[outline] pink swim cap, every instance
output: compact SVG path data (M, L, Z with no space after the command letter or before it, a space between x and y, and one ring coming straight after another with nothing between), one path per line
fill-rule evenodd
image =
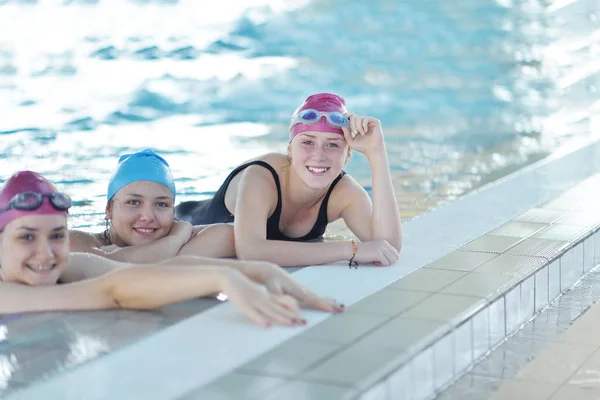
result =
M292 118L301 111L308 109L312 109L323 112L339 112L343 114L347 114L347 110L345 106L345 100L341 97L335 94L327 93L318 93L307 97L303 104L294 112ZM297 134L310 131L336 133L342 135L343 135L342 129L337 127L331 126L327 121L325 117L321 117L316 123L310 124L297 123L289 128L290 136L290 143Z
M43 194L50 194L57 191L52 183L36 172L30 171L20 171L11 176L0 190L0 210L8 206L12 198L16 195L24 192L31 191ZM48 198L43 198L41 206L34 210L20 210L12 208L7 211L0 213L0 230L4 229L7 224L18 218L29 215L67 215L67 211L55 209Z

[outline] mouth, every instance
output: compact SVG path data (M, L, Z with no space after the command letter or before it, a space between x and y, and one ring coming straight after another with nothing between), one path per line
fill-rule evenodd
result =
M135 228L134 226L133 230L139 235L145 237L153 236L154 234L157 230L156 228Z
M320 167L308 166L306 167L309 172L314 175L323 175L328 172L330 168L328 167Z
M38 274L43 274L41 275L47 274L53 270L57 266L56 262L55 262L44 265L36 265L26 264L27 268L34 272Z

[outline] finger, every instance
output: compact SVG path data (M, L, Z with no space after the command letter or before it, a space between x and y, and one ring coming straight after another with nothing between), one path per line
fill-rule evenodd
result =
M345 306L342 304L333 299L324 297L320 297L320 301L326 305L331 311L328 312L336 313L340 313L345 311ZM321 309L321 310L326 311L328 310Z
M352 135L353 139L358 133L357 121L359 118L355 116L352 116L351 120L350 118L350 128Z
M300 307L297 300L289 296L273 296L273 301L278 304L285 308L286 308L296 313L300 313Z
M347 127L343 127L341 128L344 134L344 137L348 143L349 142L354 138L352 137L350 125Z
M358 134L363 135L362 120L364 119L361 117L357 117L355 120L356 126L356 130Z
M290 326L298 324L302 321L299 312L293 312L282 306L278 304L271 302L264 305L260 310L262 314L271 319L282 324Z
M385 252L385 255L388 261L388 265L392 265L396 262L396 258L394 254L390 251L389 250Z
M393 256L393 260L396 261L399 259L400 254L399 252L394 246L390 245L389 244L388 250L389 248L389 251L392 255Z
M381 266L387 266L391 263L390 262L383 251L382 253L381 251L380 255L379 260L378 260Z
M335 300L327 298L315 296L316 297L309 297L305 303L312 308L331 313L336 312L341 312L340 306Z
M285 290L285 294L289 295L297 301L302 301L308 297L312 292L306 288L301 285L296 283L297 284L292 284L287 286Z
M272 326L272 323L267 319L262 316L261 315L257 310L250 306L246 307L244 307L240 309L244 315L248 318L253 322L263 327L267 328Z
M362 117L357 120L357 129L359 133L363 136L365 135L367 131L363 127L365 119L366 118Z
M265 285L269 292L270 292L277 295L283 295L284 293L282 288L280 284L276 282L269 282Z
M391 244L386 240L384 240L383 244L383 248L396 255L397 257L399 254L399 253L397 249Z
M369 131L369 119L367 118L363 118L362 123L362 127L364 134L367 134Z

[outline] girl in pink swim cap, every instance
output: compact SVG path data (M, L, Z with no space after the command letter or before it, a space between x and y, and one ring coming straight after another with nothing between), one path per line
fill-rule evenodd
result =
M343 307L332 300L318 296L297 283L290 275L274 264L231 260L217 260L201 265L199 257L179 256L165 261L145 264L124 263L85 253L69 253L69 236L67 232L67 212L72 203L69 196L56 190L53 184L37 173L30 171L21 171L10 177L0 190L0 313L10 313L55 310L84 310L118 308L135 309L154 309L175 303L221 292L251 320L263 326L275 323L291 326L303 325L307 323L300 316L299 303L330 312L343 312Z
M345 99L335 94L320 93L309 96L293 114L290 122L288 154L269 153L244 163L233 170L212 199L201 201L190 201L179 204L175 212L175 217L196 224L209 224L223 222L234 222L235 251L239 258L270 261L285 266L322 264L345 260L352 266L362 263L381 265L391 265L397 261L402 242L400 213L392 184L384 138L380 121L374 117L356 115L347 111ZM366 156L372 171L372 197L350 176L342 170L350 155L352 149ZM311 243L322 238L328 224L341 218L359 240Z

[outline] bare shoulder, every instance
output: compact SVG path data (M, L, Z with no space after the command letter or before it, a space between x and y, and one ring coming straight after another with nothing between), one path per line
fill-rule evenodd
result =
M259 181L263 181L267 187L275 188L275 183L271 171L262 166L256 165L248 166L243 173L244 179L252 179L254 184ZM270 165L274 169L279 177L281 174L284 167L289 167L289 160L285 154L277 153L267 153L255 159L255 161L262 161Z
M336 185L332 191L330 197L328 209L333 215L329 214L334 218L340 216L342 212L345 208L354 204L357 202L364 203L370 202L370 198L367 192L353 177L348 174L345 174Z
M338 183L337 183L332 192L332 196L336 195L336 196L340 194L344 196L353 194L362 193L366 193L366 191L352 176L348 174L344 174Z
M76 230L69 230L70 250L73 252L82 252L88 251L93 248L98 248L104 245L97 236L97 235L92 233Z
M276 169L279 167L289 163L289 159L288 159L287 155L280 153L269 153L265 154L259 158L260 160L268 163Z
M112 271L131 266L131 264L123 263L93 254L85 252L71 252L68 264L60 279L64 283L70 283L77 282L98 277Z

